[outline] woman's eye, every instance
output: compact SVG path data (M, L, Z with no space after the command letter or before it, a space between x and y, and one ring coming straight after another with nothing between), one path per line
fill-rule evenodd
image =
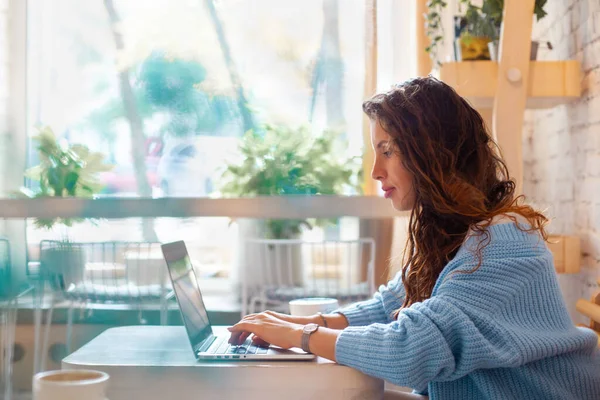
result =
M383 152L383 155L386 157L391 157L392 153L392 151L390 150Z

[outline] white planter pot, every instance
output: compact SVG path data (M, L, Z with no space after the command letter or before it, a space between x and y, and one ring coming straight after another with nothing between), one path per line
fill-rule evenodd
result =
M144 252L146 251L130 251L125 254L125 267L127 282L132 285L137 286L145 286L160 285L168 288L172 288L168 275L167 267L162 254L160 251Z
M259 220L247 219L238 219L238 239L236 249L235 264L232 270L231 279L235 293L241 298L243 278L248 288L255 288L268 282L272 284L276 280L289 286L302 286L304 282L304 264L303 249L297 244L276 243L272 245L260 243L247 244L247 239L264 239L266 230L264 222Z
M104 372L91 370L57 370L38 373L33 378L33 400L108 400L106 397L106 390L108 383L109 375Z
M71 285L76 285L83 282L85 273L85 254L82 248L76 247L70 247L66 245L63 247L59 247L44 249L41 258L41 267L47 276L52 287L58 290L68 290Z

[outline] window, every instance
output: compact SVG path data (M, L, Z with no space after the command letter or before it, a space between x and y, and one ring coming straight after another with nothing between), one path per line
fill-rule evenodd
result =
M294 126L309 124L316 135L328 126L341 127L348 141L347 152L361 155L362 145L360 104L363 97L364 61L363 1L316 0L297 2L270 0L250 2L236 0L212 1L121 0L80 2L76 0L37 0L29 8L29 85L28 108L29 126L50 125L58 136L103 152L116 167L115 172L104 175L105 195L162 195L161 189L167 188L169 196L206 196L206 184L192 184L194 176L202 170L213 183L219 179L217 168L223 164L227 151L249 129L258 129L264 123ZM132 154L138 154L144 162L145 174L132 161ZM151 193L140 193L137 180L146 180ZM30 145L29 165L35 163L35 147Z
M361 103L364 85L364 2L360 0L247 1L233 0L30 0L28 10L28 126L49 125L59 137L104 153L115 170L102 174L103 196L213 196L217 194L223 165L236 156L236 148L245 131L269 124L293 127L306 125L315 137L328 128L340 129L347 143L341 151L348 155L361 155L363 147ZM102 221L97 227L87 223L73 227L69 235L79 240L167 240L174 235L222 248L230 244L232 232L227 218L207 218L197 221L164 219L142 223L127 221ZM30 225L28 229L28 242L36 243L43 238L55 238L62 233L41 231ZM35 146L29 143L28 166L37 164ZM31 128L29 138L37 133Z

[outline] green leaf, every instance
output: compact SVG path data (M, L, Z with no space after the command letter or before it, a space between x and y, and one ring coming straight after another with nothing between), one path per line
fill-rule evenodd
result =
M68 196L75 196L76 194L76 186L79 178L79 174L78 173L74 171L69 171L65 177L65 179L64 186L67 191Z
M98 179L98 172L110 170L112 166L103 163L104 156L99 153L92 152L85 146L77 144L72 145L59 143L55 135L49 127L42 127L34 138L38 143L37 148L40 160L40 164L29 169L25 173L26 178L39 180L41 189L37 192L26 193L30 197L46 197L50 196L59 197L67 196L84 197L91 197L103 188ZM38 227L51 228L55 224L59 223L68 225L80 221L76 219L56 219L36 220Z
M221 193L226 196L287 195L340 194L350 186L360 190L359 172L362 166L360 157L335 157L334 144L340 142L338 134L332 131L323 132L321 136L313 137L307 127L290 128L292 127L266 125L264 136L248 133L242 138L239 147L243 159L227 166L222 176ZM271 237L284 237L298 231L301 227L308 224L306 220L267 223Z

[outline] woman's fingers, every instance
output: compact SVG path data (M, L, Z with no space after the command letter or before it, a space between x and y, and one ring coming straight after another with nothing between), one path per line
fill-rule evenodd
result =
M246 316L244 319L228 329L232 333L228 343L235 345L241 345L252 333L262 341L255 340L255 343L260 343L265 345L268 343L284 348L289 348L294 346L297 340L297 334L300 324L290 322L278 318L273 314L267 312L258 314Z
M231 327L227 328L231 333L231 336L228 342L233 345L238 345L244 342L251 333L255 333L253 331L255 327L254 325L243 320Z
M238 340L237 345L239 345L243 344L246 340L251 334L250 332L242 332L239 337Z
M231 335L228 341L229 344L236 345L239 341L239 339L243 332L231 332Z
M270 343L255 335L254 335L252 339L252 343L257 346L262 347L267 347L271 344Z

